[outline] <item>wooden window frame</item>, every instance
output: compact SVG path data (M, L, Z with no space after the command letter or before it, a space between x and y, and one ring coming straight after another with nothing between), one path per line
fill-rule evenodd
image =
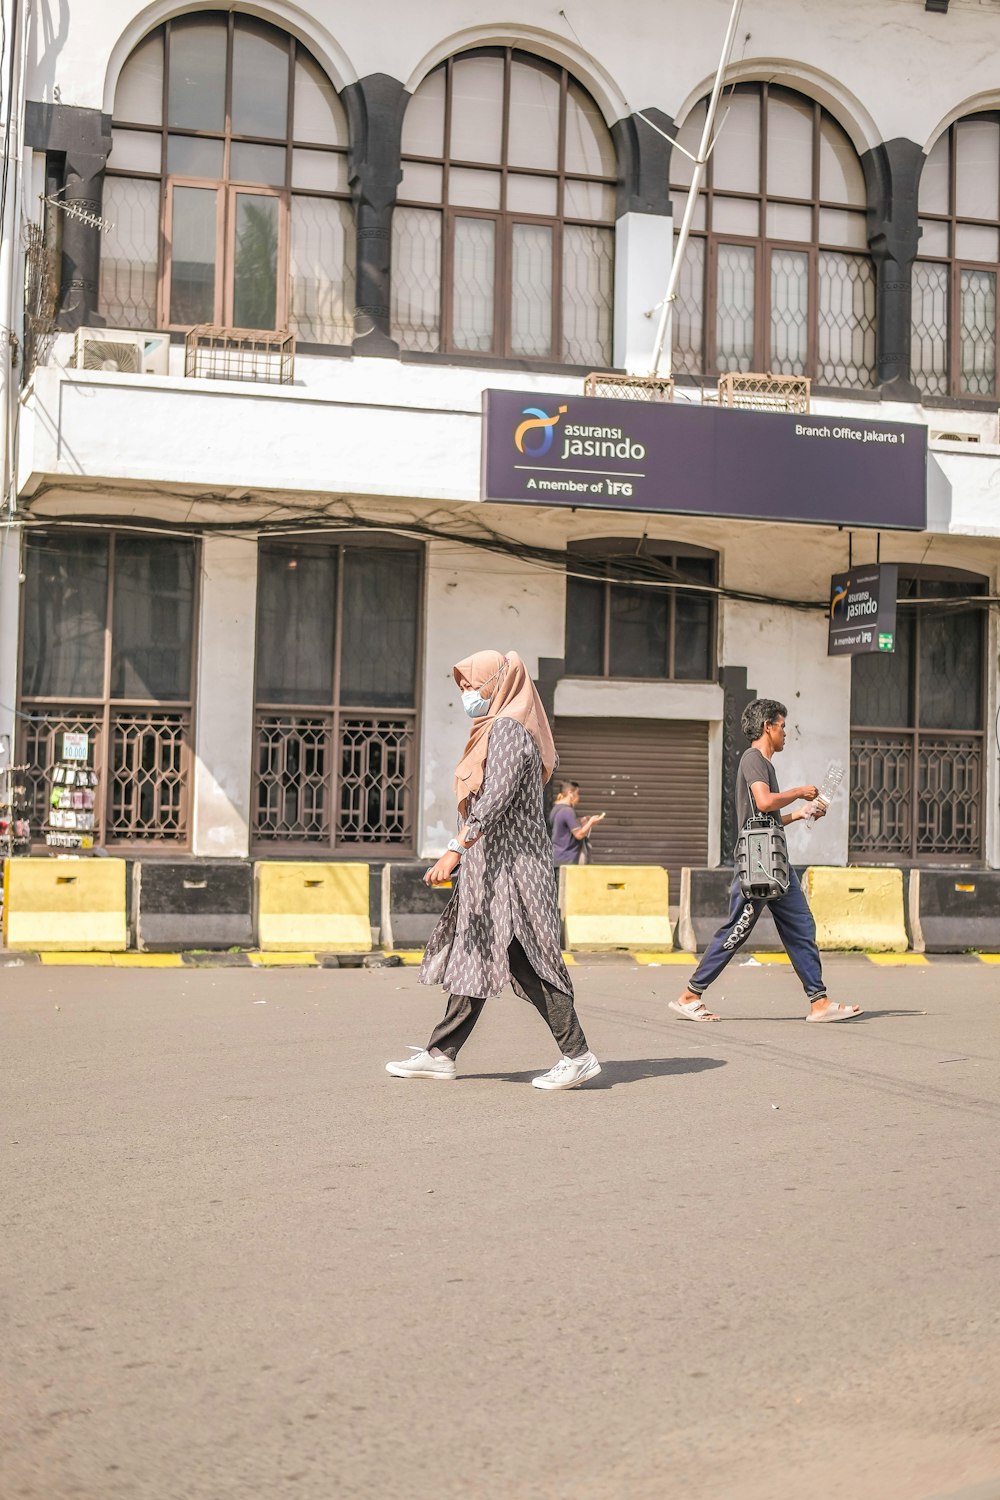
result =
M596 571L590 581L602 588L601 625L601 672L597 675L566 673L578 680L654 683L668 682L699 684L715 681L710 660L708 677L676 677L676 605L678 593L685 593L684 587L663 589L668 606L667 627L667 670L664 675L633 677L612 673L611 666L612 594L614 589L633 587L629 580L602 577ZM599 539L572 542L568 567L575 561L586 563L595 568L610 566L616 559L637 555L637 539ZM684 558L705 559L712 563L711 587L717 587L719 574L719 553L690 543L657 542L645 545L644 553L680 570ZM710 604L708 635L711 656L718 660L718 595L709 594ZM565 627L567 642L570 628L568 594ZM701 592L692 588L691 593Z
M566 167L566 102L571 82L584 93L583 85L564 67L515 47L477 47L451 56L438 66L445 71L443 147L441 156L403 153L402 163L424 164L442 168L442 194L439 202L398 197L398 206L439 212L442 216L442 249L439 311L441 332L439 353L554 363L563 359L563 229L567 224L613 231L616 220L565 214L566 181L616 188L617 176L568 171ZM494 339L490 351L469 351L454 343L454 226L455 218L488 217L496 223L494 274ZM452 79L454 64L465 59L491 57L503 60L502 122L500 162L486 162L451 155ZM548 226L552 231L552 318L549 350L546 354L524 355L512 348L512 244L515 225ZM532 66L558 79L560 92L557 163L554 169L522 167L507 162L512 66L515 62ZM454 169L490 172L500 179L500 209L492 210L463 206L449 201L450 172ZM509 177L536 177L556 184L556 215L536 215L506 208Z
M159 251L157 281L157 327L171 331L187 331L192 325L170 321L171 277L171 232L173 187L180 186L214 189L218 192L216 251L215 323L230 326L234 299L235 191L273 197L279 200L276 330L286 328L290 299L289 282L292 200L303 196L351 202L350 190L305 188L292 185L295 150L309 150L348 159L351 146L318 142L294 135L295 72L298 58L307 58L325 73L315 56L290 33L261 17L242 12L184 12L159 26L163 41L163 77L160 125L139 124L115 117L112 128L160 136L160 171L156 173L109 167L107 176L160 182ZM226 22L225 117L221 132L168 125L171 32L174 24L195 16L215 16ZM234 43L237 19L245 17L269 28L287 46L288 84L285 132L282 138L237 132L231 129ZM219 141L223 144L223 172L220 179L168 173L168 142L173 137ZM262 145L285 149L285 183L263 184L229 177L233 144Z
M259 581L255 630L257 637L253 678L254 734L250 828L251 853L273 856L276 850L299 857L329 858L331 853L361 859L416 855L418 838L420 742L423 701L424 629L426 613L427 547L394 534L347 532L327 536L260 538L260 551L281 552L282 546L335 555L336 578L333 611L333 673L330 699L322 702L289 702L277 704L258 695L259 609ZM329 721L330 743L337 749L341 744L343 721L360 718L408 721L412 731L413 753L408 785L411 801L409 835L405 842L338 840L337 798L344 781L338 764L332 763L327 784L330 797L329 833L324 840L269 837L261 834L257 813L260 782L259 750L262 724L266 718L284 716ZM349 549L367 549L408 550L418 558L419 571L415 625L414 692L412 705L403 708L342 703L342 657L345 555Z
M996 277L996 295L1000 303L1000 261L977 261L957 255L957 232L960 227L981 227L994 230L1000 241L1000 212L995 220L960 214L957 210L957 127L970 121L983 120L997 125L1000 132L1000 111L984 110L960 117L947 128L948 146L948 209L946 213L920 211L918 194L917 214L919 220L947 226L948 254L920 255L919 250L916 259L921 262L944 265L948 268L947 327L945 334L947 396L963 403L996 405L1000 392L1000 304L993 332L995 371L993 391L986 394L970 394L961 390L962 378L960 320L961 274L966 270L991 272Z
M191 652L187 695L183 698L158 699L112 694L116 549L119 538L145 537L166 540L161 534L104 526L98 533L108 541L102 681L100 694L88 695L23 695L26 590L21 590L18 665L18 703L28 718L49 713L56 719L81 714L96 721L97 741L94 748L94 765L99 777L94 822L94 844L118 851L177 853L190 851L193 832L193 791L198 680L197 674L201 620L201 538L180 535L175 539L189 542L193 551L191 619ZM182 791L179 820L184 831L182 837L168 839L107 837L111 818L111 753L115 715L143 709L187 715L188 729L182 755ZM94 534L79 527L66 526L41 529L42 537L69 533Z
M706 228L693 230L690 237L704 242L704 283L702 289L702 356L704 373L722 373L718 360L717 319L719 304L717 271L719 248L728 245L752 247L755 251L753 369L765 371L773 368L771 341L771 258L773 250L787 250L807 254L809 264L806 375L815 380L819 354L819 255L825 251L872 261L870 252L828 242L820 237L821 213L826 210L862 215L864 209L820 196L821 135L824 118L845 135L841 124L817 101L781 85L749 82L736 85L735 91L755 95L760 101L758 153L759 186L755 192L715 188L713 161L711 156L699 196L705 204ZM813 197L805 198L768 192L767 106L772 94L779 100L787 99L810 106L812 117L812 167ZM767 234L767 211L770 204L808 209L813 217L810 240L795 240ZM754 236L714 229L713 225L717 201L754 202L758 216L758 234ZM688 195L689 185L674 182L670 191Z

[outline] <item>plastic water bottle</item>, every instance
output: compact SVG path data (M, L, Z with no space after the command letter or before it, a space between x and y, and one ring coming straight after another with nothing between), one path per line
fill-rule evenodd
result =
M828 807L844 779L844 765L838 761L831 761L827 769L826 775L817 795L816 801L822 803L824 807ZM808 829L812 829L816 821L815 816L809 816L804 820Z

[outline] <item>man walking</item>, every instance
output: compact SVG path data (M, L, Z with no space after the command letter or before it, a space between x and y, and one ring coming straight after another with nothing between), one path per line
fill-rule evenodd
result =
M783 896L768 902L743 897L737 877L733 879L729 916L711 941L680 999L669 1002L671 1009L687 1020L716 1022L721 1018L708 1010L701 997L745 943L765 906L769 906L778 934L810 1001L809 1022L832 1022L852 1019L862 1013L860 1006L836 1004L828 999L815 938L815 923L793 869L789 868L789 888ZM775 700L757 699L745 709L740 723L751 746L741 757L735 798L740 829L755 812L777 818L785 825L811 816L822 817L826 811L825 803L816 801L817 789L813 784L780 792L772 757L784 749L787 709ZM784 810L800 800L804 805L792 813Z

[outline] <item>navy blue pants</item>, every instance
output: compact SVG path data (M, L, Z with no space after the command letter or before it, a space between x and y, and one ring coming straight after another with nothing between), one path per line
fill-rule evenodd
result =
M778 934L810 1001L824 998L827 992L823 980L819 953L815 939L815 923L794 871L790 871L790 885L784 897L768 902L743 897L737 878L732 883L729 915L711 941L688 984L690 991L701 995L718 978L728 963L746 942L765 906L769 906Z

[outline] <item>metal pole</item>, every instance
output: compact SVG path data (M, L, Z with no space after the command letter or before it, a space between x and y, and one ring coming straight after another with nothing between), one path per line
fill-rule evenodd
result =
M702 137L693 171L686 206L673 256L669 281L661 309L653 355L651 375L658 376L661 357L666 346L666 375L670 375L672 356L672 316L683 259L711 146L712 133L725 75L731 56L743 0L733 0L731 16L708 106Z
M0 419L0 468L2 472L1 510L8 514L13 508L16 485L14 469L15 432L18 396L18 379L14 364L15 317L21 303L16 291L16 279L22 268L19 202L22 170L24 81L27 58L25 31L27 18L22 9L22 0L2 0L8 45L7 75L2 81L5 122L0 170L7 181L0 226Z

